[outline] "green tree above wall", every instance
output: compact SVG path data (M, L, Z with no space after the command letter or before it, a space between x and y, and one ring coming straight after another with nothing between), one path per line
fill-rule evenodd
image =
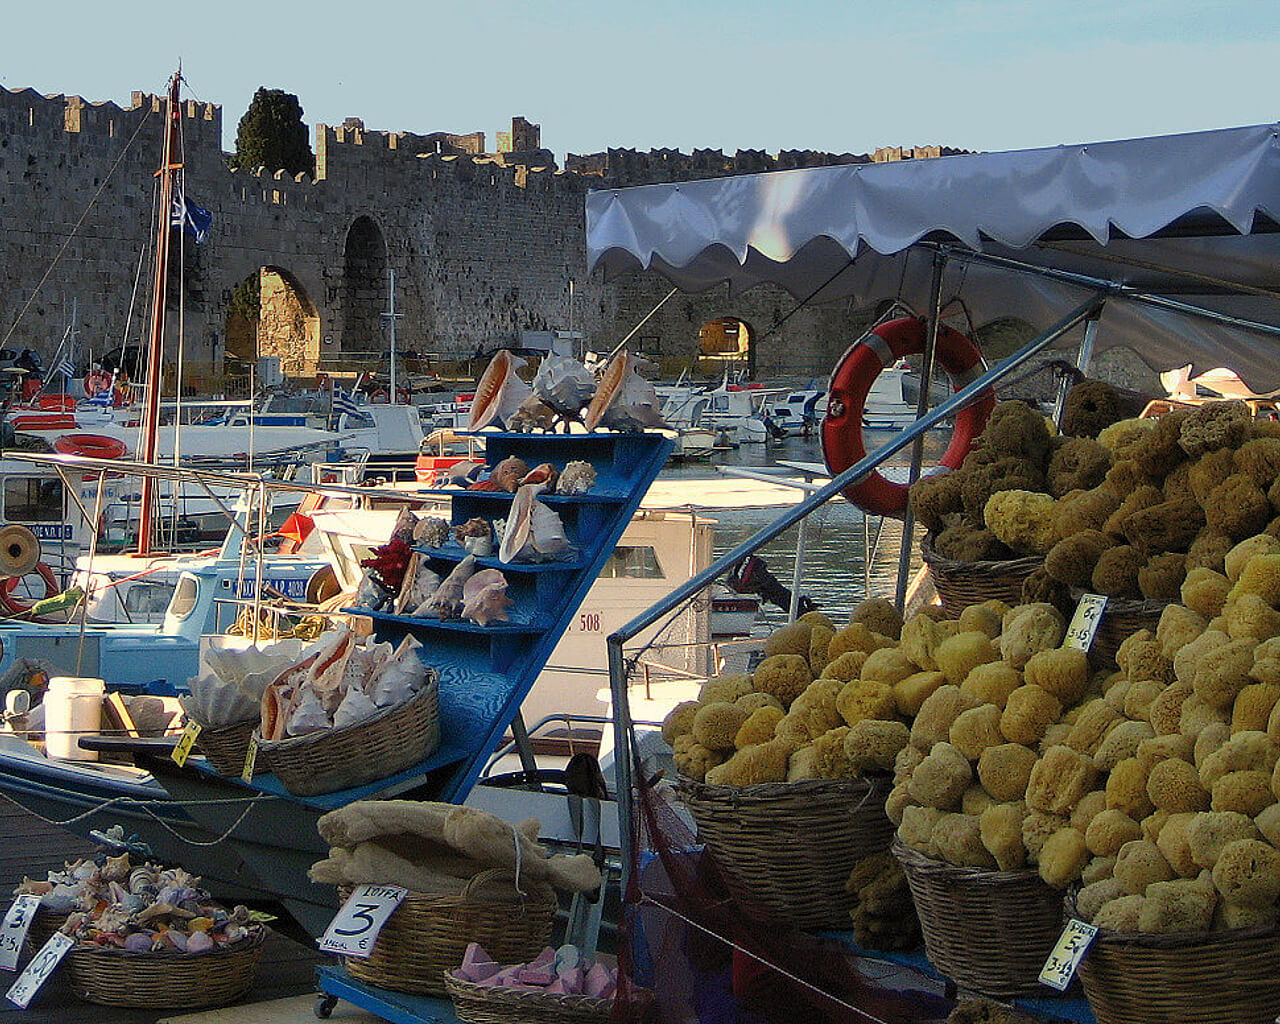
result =
M308 130L302 119L303 111L297 96L278 89L259 87L238 126L234 161L236 166L247 169L265 167L270 173L282 168L292 176L302 172L314 174L315 159L309 142Z

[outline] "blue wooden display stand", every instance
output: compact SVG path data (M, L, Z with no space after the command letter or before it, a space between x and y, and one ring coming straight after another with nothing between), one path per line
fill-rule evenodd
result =
M317 969L317 984L322 994L317 997L315 1015L322 1020L328 1018L339 999L346 1000L395 1024L460 1024L451 1001L446 998L415 996L377 988L355 980L341 966L323 966Z

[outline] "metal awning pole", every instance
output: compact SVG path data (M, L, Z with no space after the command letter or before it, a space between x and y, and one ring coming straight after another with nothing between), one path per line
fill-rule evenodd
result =
M925 338L925 349L921 365L917 403L917 419L923 418L928 410L930 392L936 357L936 345L940 327L942 282L947 260L946 251L934 252ZM909 504L903 513L899 558L895 591L895 605L901 613L904 607L910 572L914 518ZM914 440L908 477L908 486L919 478L924 448L924 434L920 433Z
M1077 352L1076 369L1085 374L1092 357L1100 315L1092 317L1085 322L1081 343ZM1053 423L1060 426L1066 398L1072 383L1064 377L1059 383L1053 411Z
M800 590L802 582L808 519L804 518L799 522L790 602L788 616L788 622L795 622L799 614Z

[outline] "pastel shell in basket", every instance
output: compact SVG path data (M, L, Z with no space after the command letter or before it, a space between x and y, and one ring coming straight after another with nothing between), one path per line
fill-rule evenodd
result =
M590 400L595 390L594 378L584 365L568 357L549 354L542 362L533 381L533 393L545 404L562 415L575 417Z
M477 386L466 429L477 430L494 423L506 423L519 407L522 401L531 394L531 389L518 377L516 370L525 364L524 360L514 356L508 350L501 350L492 358Z
M556 513L536 498L545 487L539 483L522 486L517 493L505 523L498 558L503 562L526 561L546 561L561 557L573 549L565 534L563 524Z

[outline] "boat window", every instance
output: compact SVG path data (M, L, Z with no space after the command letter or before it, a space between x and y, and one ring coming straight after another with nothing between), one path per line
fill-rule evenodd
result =
M10 476L4 480L4 516L7 522L62 522L64 518L63 486L61 480L36 477L22 477Z
M169 612L177 618L182 619L190 615L196 604L198 592L198 586L195 577L183 575L179 580L169 605Z
M169 605L175 590L174 584L164 583L135 583L126 590L124 598L124 607L129 616L163 613Z
M600 578L632 578L663 579L665 575L656 556L655 549L651 546L618 546L614 550L600 573Z

